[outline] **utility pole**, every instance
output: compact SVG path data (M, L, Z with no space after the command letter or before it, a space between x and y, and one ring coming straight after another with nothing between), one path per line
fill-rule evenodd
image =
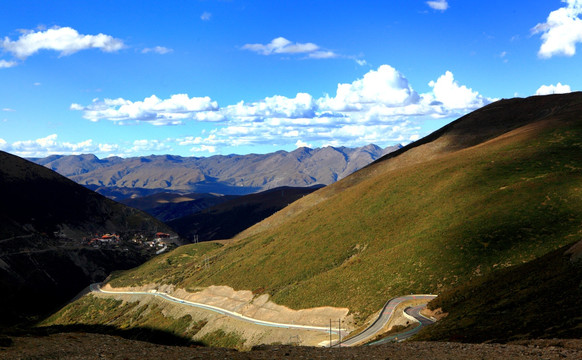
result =
M330 341L329 346L331 349L332 345L332 321L330 318L330 332L329 330L330 337Z
M341 319L338 319L338 333L339 339L338 346L341 347Z

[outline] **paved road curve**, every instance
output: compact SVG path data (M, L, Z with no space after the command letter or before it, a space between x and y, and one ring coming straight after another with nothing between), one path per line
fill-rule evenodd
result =
M386 303L379 316L372 325L371 325L361 333L341 343L341 346L352 346L360 344L370 340L380 332L388 322L393 315L395 310L398 305L405 301L425 299L430 300L434 299L437 295L427 295L424 294L420 295L410 295L392 299Z
M188 301L174 297L166 293L151 290L147 292L111 291L102 290L99 283L90 284L91 291L109 294L118 294L133 295L152 296L161 298L165 300L187 306L191 306L215 312L239 320L252 323L252 324L271 327L319 331L330 334L330 327L323 327L303 325L289 324L279 323L255 319L248 317L236 312L231 311L210 305ZM336 328L331 330L332 334L338 334L338 329ZM342 333L346 333L346 330L342 328Z
M405 313L415 318L419 323L414 328L402 333L399 333L382 339L369 344L367 345L377 345L389 342L398 341L402 341L411 337L419 332L423 327L433 323L435 321L422 315L420 312L426 305L419 305L414 307L409 307L405 309Z

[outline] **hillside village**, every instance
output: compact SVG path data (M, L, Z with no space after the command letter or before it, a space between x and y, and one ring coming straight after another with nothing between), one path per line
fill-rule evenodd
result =
M165 251L170 247L174 247L178 245L179 236L173 236L167 233L161 232L157 232L155 233L136 233L129 235L121 235L116 233L112 234L108 233L102 234L94 234L94 236L83 238L82 243L96 249L119 249L126 250L129 245L140 248L146 251L159 254Z

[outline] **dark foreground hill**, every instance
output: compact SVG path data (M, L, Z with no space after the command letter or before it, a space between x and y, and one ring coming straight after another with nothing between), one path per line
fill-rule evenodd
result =
M277 188L254 194L246 195L235 198L190 215L173 220L167 223L184 238L190 240L197 236L199 241L230 239L240 232L261 221L295 201L322 187L320 186L299 188L285 187Z
M535 341L519 344L470 344L427 342L409 342L347 348L319 348L299 346L279 345L257 347L249 351L237 351L233 349L189 346L175 346L153 344L120 337L80 332L67 332L41 336L36 335L5 337L5 343L12 342L10 347L0 347L0 359L12 360L17 359L72 359L95 360L106 359L125 360L162 359L172 360L185 359L216 360L220 359L247 360L297 359L330 360L360 359L373 360L427 360L455 360L507 359L534 360L580 359L582 355L582 340Z
M151 257L147 253L122 241L136 235L150 236L158 231L171 232L167 226L141 211L124 206L89 190L48 169L4 152L0 152L0 294L0 326L22 320L24 315L34 317L51 310L71 298L92 281L101 280L112 270L131 268ZM91 238L103 236L108 233L122 236L119 242L112 240L100 241L87 245Z
M184 194L163 192L154 194L149 196L129 198L121 200L120 202L131 207L139 209L153 216L162 221L166 222L184 217L201 211L208 208L236 198L237 196L233 195L207 194L194 193Z
M578 241L527 263L500 270L444 292L428 305L429 309L448 314L434 325L427 328L419 335L417 339L447 341L480 342L486 341L503 342L534 338L543 338L550 339L559 338L578 339L582 338L582 241Z
M36 158L31 160L115 200L133 196L147 196L154 192L211 193L242 195L283 186L306 187L318 184L327 185L339 180L388 153L398 149L400 145L382 149L374 145L368 145L360 148L332 147L312 149L303 147L291 152L281 151L265 154L214 156L206 158L173 156L169 155L126 158L114 157L99 159L93 155L50 156L46 158Z

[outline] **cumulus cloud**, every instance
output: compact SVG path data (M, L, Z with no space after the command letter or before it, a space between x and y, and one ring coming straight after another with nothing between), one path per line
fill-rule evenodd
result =
M301 140L297 140L297 142L295 144L296 147L299 148L304 147L311 148L314 146Z
M201 14L200 19L204 21L209 21L213 15L209 12L206 11Z
M242 47L244 49L253 51L263 55L279 54L296 53L306 53L316 51L320 48L316 44L310 43L293 43L282 36L274 39L268 44L247 44Z
M278 96L269 97L260 101L248 103L243 102L220 109L225 117L225 126L214 129L208 137L192 137L179 140L179 145L196 145L190 150L200 152L203 145L211 146L215 149L226 146L283 144L301 146L316 144L358 146L369 143L385 144L398 142L406 143L420 139L420 127L415 119L435 117L451 117L463 114L487 104L492 101L466 86L458 83L450 71L430 82L431 92L420 94L414 90L404 75L388 65L384 65L375 70L371 70L361 78L346 84L338 84L334 97L327 95L317 99L306 93L299 93L293 98Z
M267 44L245 44L241 49L253 51L262 55L285 54L305 54L310 58L321 59L338 57L338 55L331 51L325 50L321 50L319 46L313 43L295 43L283 37L277 37Z
M142 53L149 53L151 52L163 55L166 54L173 52L173 49L164 47L162 46L157 46L153 48L144 48L142 51Z
M316 51L308 54L308 58L319 59L325 59L334 58L338 56L337 54L331 51Z
M90 139L76 143L66 142L59 142L57 134L52 134L45 137L34 140L16 141L11 144L0 138L0 149L22 157L45 157L54 154L71 154L94 153L102 153L119 149L118 145L114 144L96 144Z
M538 24L531 30L533 34L541 33L542 43L538 52L538 56L542 58L550 58L555 55L573 56L576 52L576 44L582 42L582 20L580 17L582 14L582 0L561 0L568 5L550 13L545 23Z
M316 103L312 96L306 93L298 93L295 98L289 98L277 95L272 97L268 97L263 100L257 102L245 103L241 101L237 104L226 107L223 112L227 117L245 120L251 120L271 118L283 118L287 119L310 118L315 117Z
M8 52L20 59L24 59L42 50L51 50L60 52L60 56L67 56L82 50L91 49L99 49L105 52L114 52L123 48L124 44L122 40L101 33L96 35L85 35L81 34L75 29L68 27L56 27L42 31L25 31L18 39L14 41L7 37L1 42L1 46Z
M464 109L470 110L478 108L487 104L491 101L482 96L477 92L463 85L459 85L454 79L453 75L449 70L444 75L440 76L436 81L429 82L429 86L433 88L434 100L439 103L447 109L455 110Z
M17 65L17 62L14 61L0 60L0 68L8 68L13 67Z
M119 124L131 124L143 122L149 123L153 125L177 125L181 124L186 120L213 121L219 121L223 118L219 114L215 113L218 109L218 105L216 101L212 101L209 97L194 97L190 98L187 94L176 94L167 99L161 99L154 95L139 101L134 102L120 98L116 99L103 99L105 100L94 99L90 105L84 106L77 104L72 104L70 108L73 110L83 111L83 117L91 121L96 122L103 119L111 120Z
M555 85L543 85L536 91L535 95L542 95L559 94L570 93L571 89L569 85L563 85L559 82Z
M437 0L435 1L427 1L426 4L431 8L437 10L443 11L447 10L449 6L447 0Z
M327 109L335 111L360 111L373 105L378 105L392 107L402 107L419 101L419 97L409 84L407 79L395 69L388 65L382 65L376 70L372 70L363 76L363 78L355 81L350 84L338 84L336 96L332 98L328 96L320 100L320 105L323 109Z
M216 152L216 147L211 145L200 145L202 146L190 148L192 149L189 150L194 153L199 153L203 152L214 153Z
M142 139L133 141L133 145L130 150L130 153L140 153L152 151L152 152L167 151L172 151L172 147L165 141L154 139Z
M165 100L153 96L142 101L119 99L94 100L88 107L73 103L70 109L84 111L84 117L92 121L106 119L114 121L118 124L147 123L162 125L170 125L188 120L200 121L217 124L215 128L200 136L189 136L148 145L152 152L156 146L171 144L187 147L192 152L218 152L223 148L245 146L278 144L279 146L322 145L360 146L369 143L386 144L399 142L406 143L417 140L421 136L419 122L428 121L432 118L453 118L485 105L493 100L458 82L450 70L429 83L431 91L424 93L418 93L403 74L389 65L382 65L350 83L338 83L335 93L317 98L307 93L299 93L292 97L276 95L255 101L238 103L221 107L209 98L190 98L186 95L175 95ZM144 151L145 144L134 144L134 151Z
M363 59L354 59L354 60L358 65L363 66L367 65L367 61Z

